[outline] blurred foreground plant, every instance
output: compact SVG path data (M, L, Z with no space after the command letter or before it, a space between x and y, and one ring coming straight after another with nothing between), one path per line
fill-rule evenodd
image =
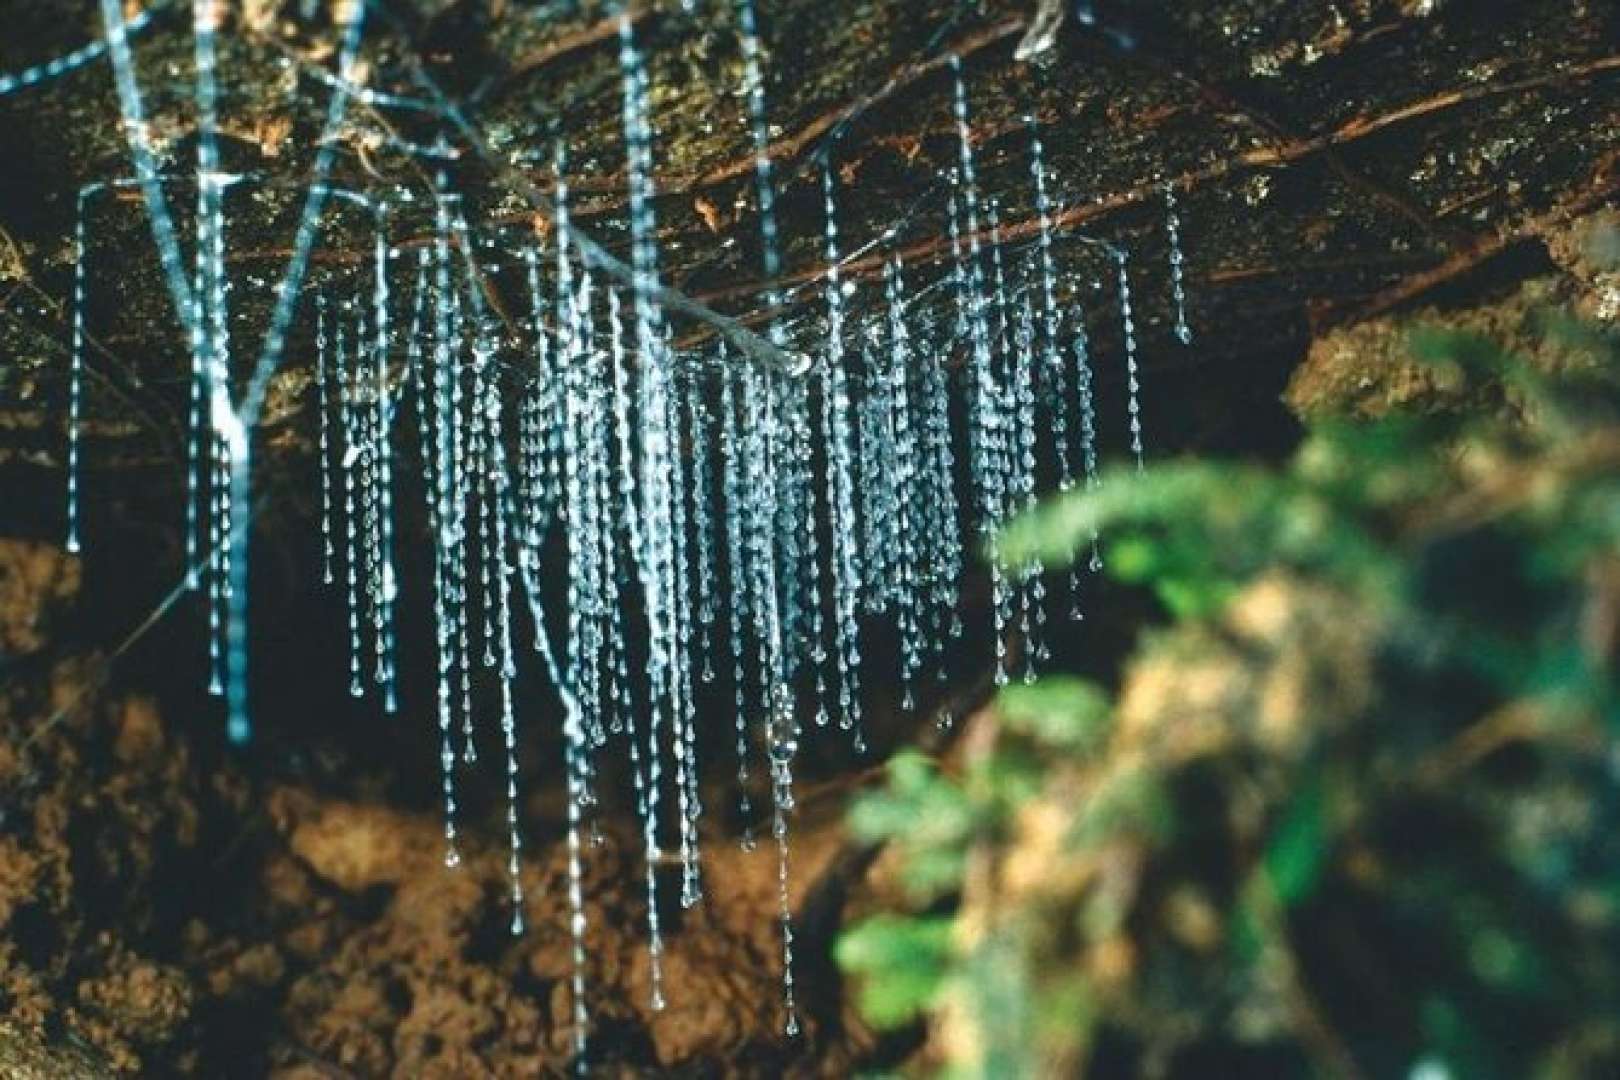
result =
M854 807L854 830L887 841L911 906L853 926L840 941L839 961L858 976L863 1012L878 1027L930 1020L919 1068L960 1076L1246 1076L1575 1077L1620 1074L1620 757L1614 664L1620 639L1620 380L1613 341L1581 325L1549 319L1545 329L1586 360L1553 374L1503 354L1488 341L1435 329L1414 337L1413 354L1479 389L1472 412L1317 425L1285 467L1206 461L1171 462L1048 502L1004 530L998 552L1007 565L1063 566L1100 531L1109 574L1153 590L1171 622L1144 635L1112 701L1092 684L1055 676L1008 689L964 731L948 766L908 752L891 760L887 784Z

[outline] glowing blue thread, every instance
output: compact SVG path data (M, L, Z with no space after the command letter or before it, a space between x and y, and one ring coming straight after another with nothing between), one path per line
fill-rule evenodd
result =
M66 74L92 63L107 53L112 43L104 39L87 44L71 52L13 74L0 74L0 96L25 89ZM160 4L142 11L123 24L125 34L135 34L151 25Z

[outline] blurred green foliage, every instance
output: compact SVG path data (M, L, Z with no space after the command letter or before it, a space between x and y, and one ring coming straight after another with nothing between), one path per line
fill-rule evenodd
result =
M1613 667L1620 649L1620 377L1613 337L1572 321L1548 317L1545 328L1590 362L1542 371L1480 339L1435 328L1413 337L1413 355L1478 388L1489 408L1317 425L1285 465L1175 460L1049 501L1004 529L997 551L1008 566L1064 566L1101 533L1106 573L1153 591L1167 619L1144 633L1112 696L1079 678L1052 676L1003 690L994 707L972 718L946 762L905 751L890 761L887 783L854 806L853 830L890 846L887 863L904 901L846 932L837 959L857 977L862 1011L879 1028L926 1022L926 1043L907 1070L949 1076L1583 1077L1620 1074L1620 712Z

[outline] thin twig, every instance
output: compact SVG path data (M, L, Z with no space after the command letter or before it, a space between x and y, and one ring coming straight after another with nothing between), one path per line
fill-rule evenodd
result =
M1379 293L1347 315L1342 321L1356 322L1388 312L1467 272L1524 240L1545 235L1602 206L1620 194L1620 174L1601 179L1613 166L1615 155L1610 153L1601 163L1597 171L1600 178L1592 188L1548 212L1525 219L1515 225L1497 230L1478 238L1438 265L1404 280Z
M1179 190L1190 190L1225 178L1244 169L1285 166L1396 126L1468 102L1599 77L1620 70L1620 55L1572 67L1551 75L1450 92L1413 102L1378 117L1352 121L1328 134L1252 149L1201 168L1186 171L1168 180ZM1054 210L1049 219L1054 230L1072 230L1124 210L1162 198L1166 180L1154 179L1092 201ZM1612 183L1591 193L1573 206L1528 222L1517 231L1520 235L1544 230L1551 223L1561 223L1613 195ZM1479 251L1492 248L1498 250L1514 239L1494 234L1469 245L1432 273L1444 278L1454 275L1451 265L1471 266L1479 261ZM938 235L920 239L896 252L908 263L933 260L951 253L951 239ZM891 253L886 251L839 265L842 278L879 275ZM755 295L767 286L757 280L697 294L697 300L709 302ZM1001 224L1001 240L1006 243L1038 237L1041 225L1038 217ZM779 287L824 277L826 268L818 266L787 274L772 284ZM982 243L992 242L987 226L977 234Z
M486 100L498 100L514 85L562 59L600 44L615 41L622 16L617 14L599 20L579 30L562 36L531 53L519 58L491 89L481 96ZM623 14L635 24L639 24L655 13L652 9L638 4L629 6Z

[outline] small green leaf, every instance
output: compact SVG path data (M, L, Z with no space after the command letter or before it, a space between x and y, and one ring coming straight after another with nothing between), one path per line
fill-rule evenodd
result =
M1308 898L1317 885L1324 863L1328 845L1324 786L1320 772L1313 769L1302 788L1295 794L1273 834L1264 854L1264 865L1276 895L1285 906L1292 906Z
M1232 584L1205 578L1179 577L1165 577L1156 582L1155 591L1170 612L1179 619L1195 619L1209 616L1221 610L1237 591Z
M1144 535L1134 534L1119 537L1108 544L1106 565L1113 576L1122 581L1139 582L1147 580L1159 570L1163 562L1160 556L1160 546Z
M888 765L890 784L859 797L850 810L849 821L852 832L866 840L897 840L903 856L902 876L908 886L921 900L951 889L960 878L966 844L979 819L979 809L959 785L941 774L927 757L912 750L897 753Z
M863 1015L877 1027L894 1027L906 1022L933 1002L950 956L951 920L944 918L908 918L891 915L879 915L860 923L844 933L835 945L835 958L842 968L863 977L858 1001Z
M1084 749L1095 747L1105 732L1109 707L1107 696L1094 684L1078 678L1054 675L1044 677L1031 684L1011 684L998 694L997 707L1006 727L1057 748Z

